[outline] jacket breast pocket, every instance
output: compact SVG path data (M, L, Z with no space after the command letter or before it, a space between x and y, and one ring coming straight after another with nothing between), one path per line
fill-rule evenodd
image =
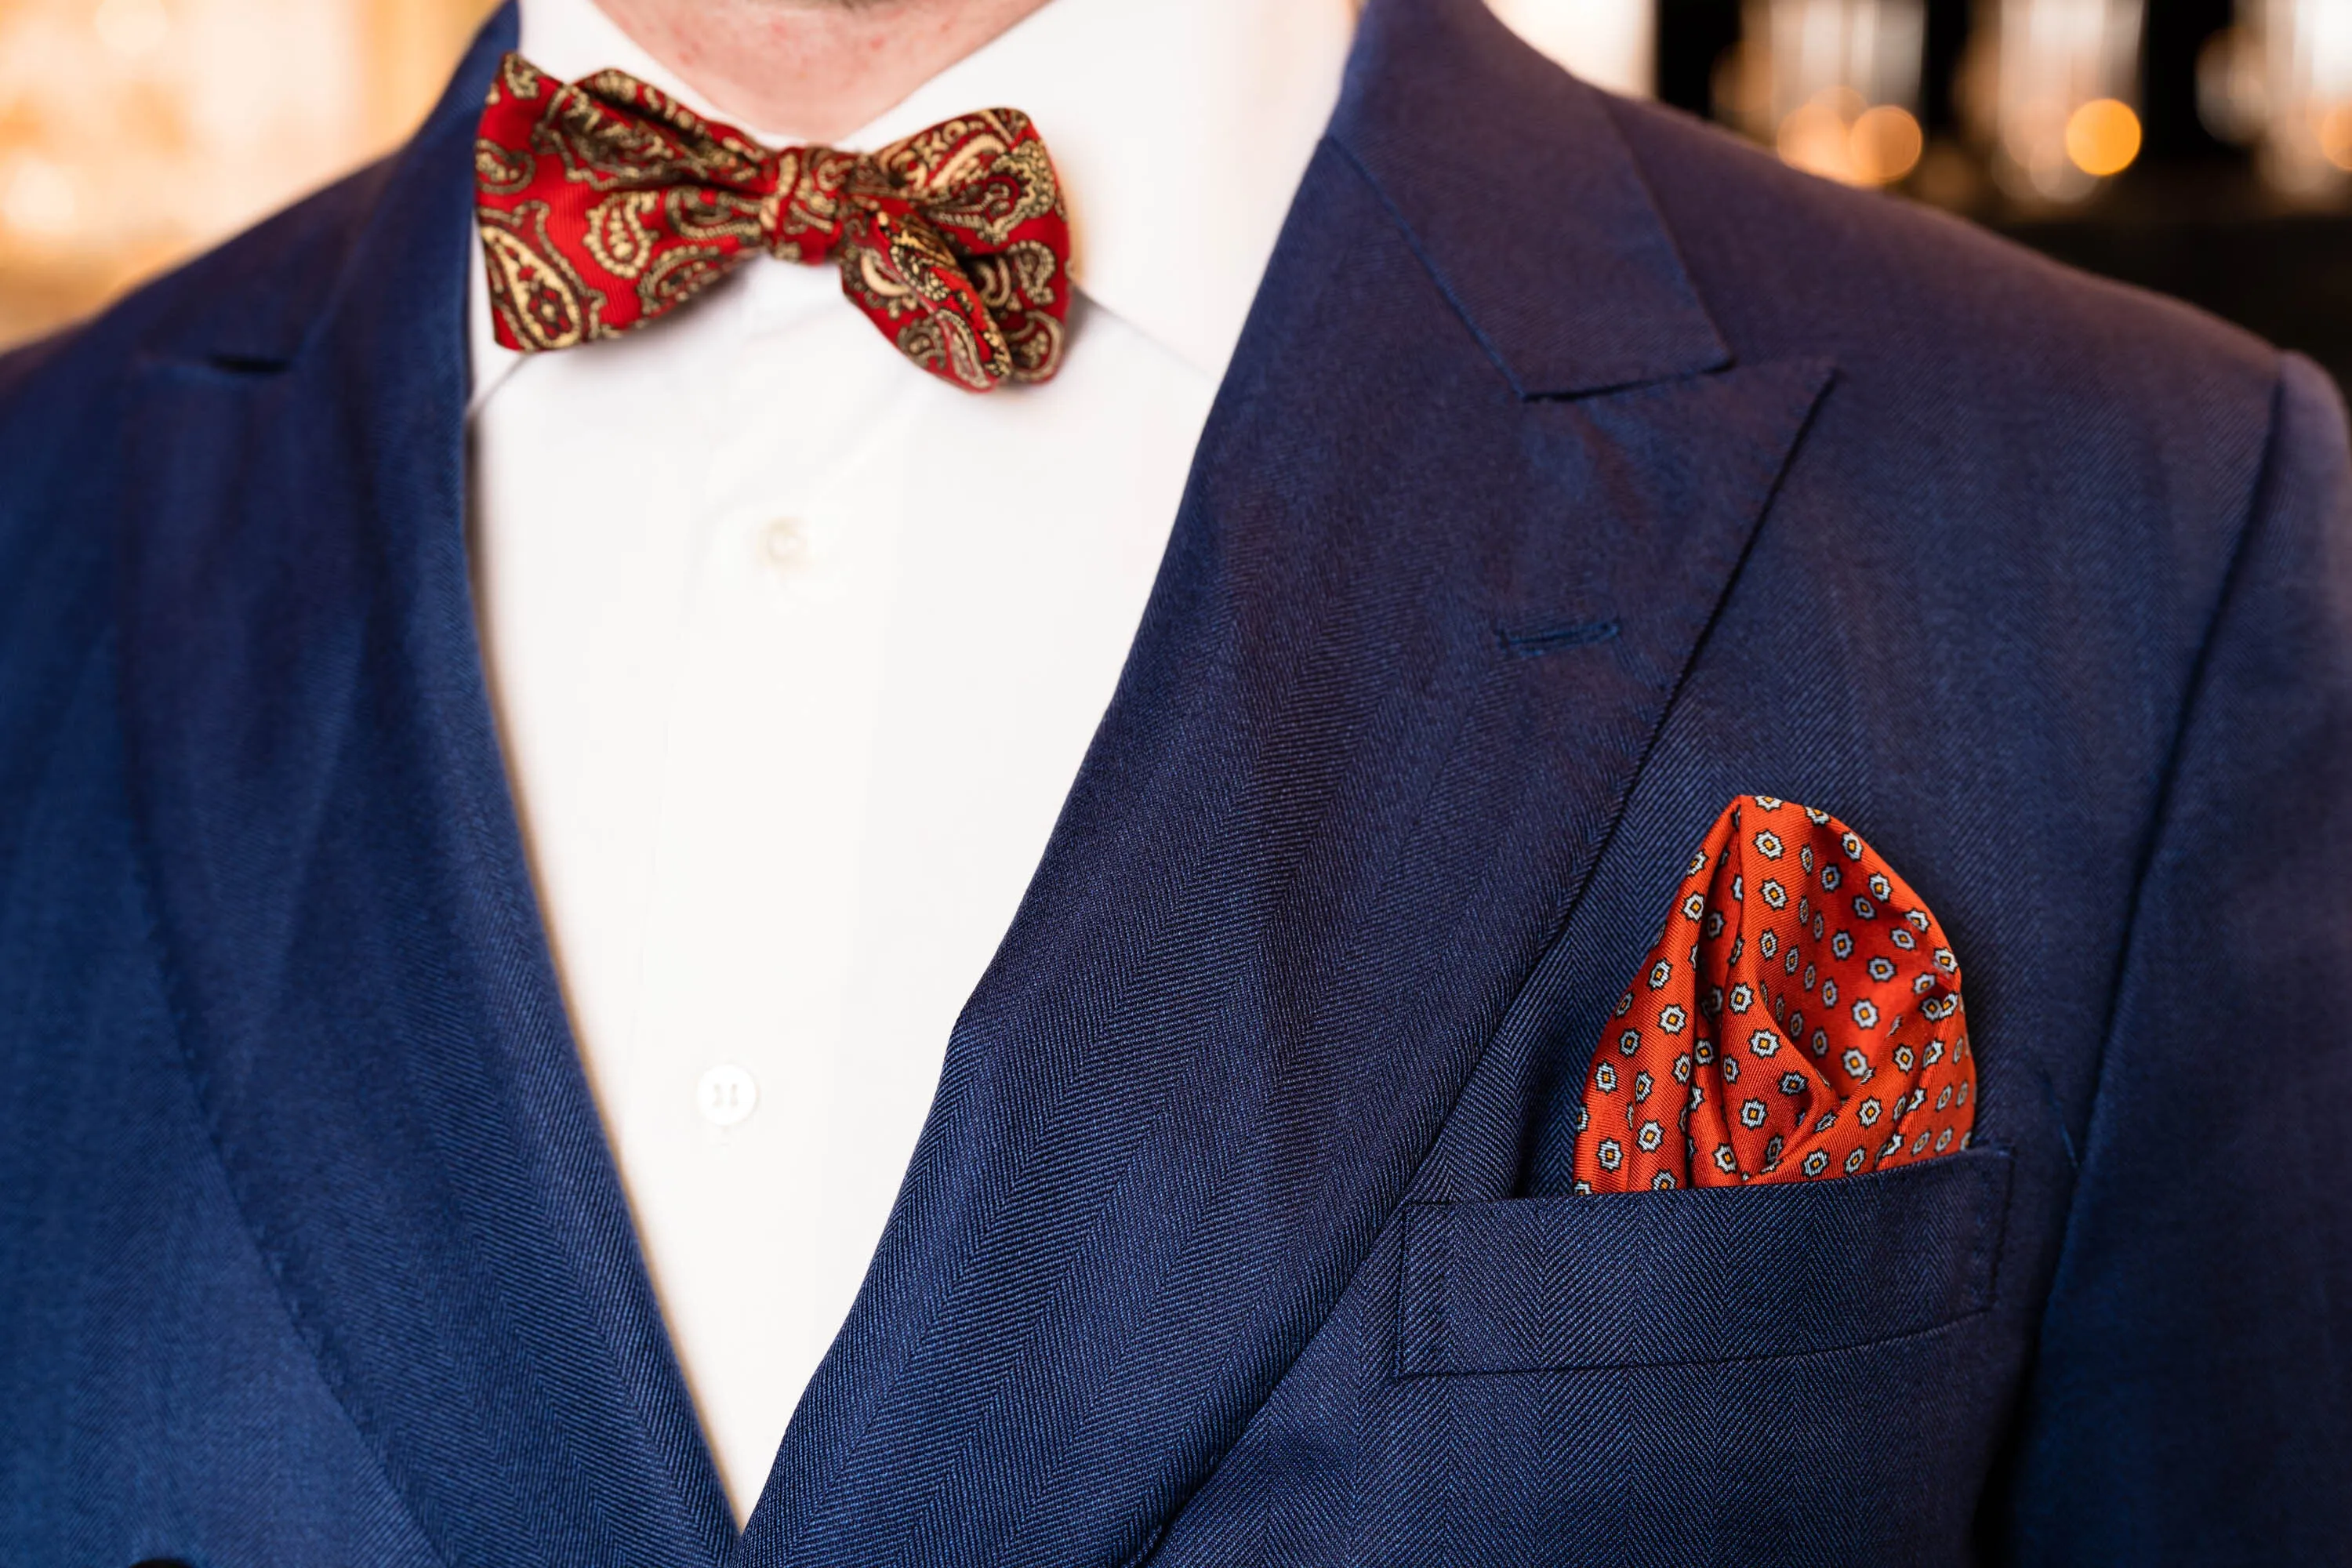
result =
M1988 1147L1866 1176L1767 1185L1413 1205L1405 1215L1395 1367L1400 1376L1657 1366L1744 1361L1848 1350L1937 1330L1990 1306L2011 1172L2008 1153Z

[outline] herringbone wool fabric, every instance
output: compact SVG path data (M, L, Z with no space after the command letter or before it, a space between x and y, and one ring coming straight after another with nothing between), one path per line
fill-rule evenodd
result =
M1305 176L1207 426L1134 646L1019 911L949 1040L929 1116L856 1306L786 1426L757 1510L735 1528L570 1027L485 679L468 554L467 338L478 106L518 25L502 12L415 142L65 335L0 358L0 1563L714 1568L1758 1565L2340 1564L2352 1534L2352 1187L2340 1168L2352 1035L2336 1023L2352 956L2352 454L2341 397L2318 368L2154 298L2087 281L1928 212L1808 178L1671 110L1591 89L1525 48L1480 0L1366 0L1343 99ZM1591 1053L1706 824L1753 787L1837 810L1918 884L1966 963L1976 1126L1969 1151L1857 1177L1590 1196L1571 1191ZM995 759L979 750L921 784L949 791ZM911 452L909 483L959 482Z

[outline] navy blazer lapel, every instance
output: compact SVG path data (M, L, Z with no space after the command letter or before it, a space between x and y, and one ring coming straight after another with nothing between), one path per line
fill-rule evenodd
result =
M1313 1335L1397 1203L1511 999L1564 923L1829 373L1815 363L1731 368L1599 98L1534 59L1470 0L1370 0L1339 115L1307 176L1210 425L1137 646L1019 918L954 1034L939 1097L862 1296L795 1417L743 1546L751 1564L1126 1563L1142 1554Z
M510 12L486 30L429 125L404 155L279 225L325 222L331 242L247 243L205 321L171 324L134 396L134 462L121 529L121 652L129 740L163 944L201 1095L235 1194L328 1381L451 1567L717 1563L733 1530L666 1340L562 1010L509 805L476 650L461 530L473 122L493 61L514 36Z

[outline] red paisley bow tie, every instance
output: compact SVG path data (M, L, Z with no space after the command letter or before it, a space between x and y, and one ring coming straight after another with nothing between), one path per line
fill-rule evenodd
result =
M698 117L656 89L616 70L563 85L509 53L490 88L476 145L478 211L499 342L526 352L559 349L619 334L661 316L760 252L798 262L837 261L845 294L915 363L971 392L1050 378L1059 367L1068 301L1069 224L1047 150L1024 115L1004 108L961 116L865 156L816 146L768 150L733 128Z
M1939 923L1908 886L1853 831L1829 815L1766 796L1744 796L1728 805L1690 861L1665 928L1595 1049L1579 1113L1573 1172L1580 1193L1831 1179L1937 1157L1966 1147L1973 1127L1976 1073L1961 1009L1959 967Z

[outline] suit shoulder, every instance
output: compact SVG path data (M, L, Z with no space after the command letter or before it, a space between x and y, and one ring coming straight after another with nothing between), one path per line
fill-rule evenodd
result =
M1825 353L1857 377L1884 374L1917 385L1933 376L1976 393L1979 406L2101 405L2129 421L2189 427L2221 416L2267 417L2280 378L2280 354L2259 339L2181 302L2066 268L1966 221L1892 195L1850 189L1788 168L1743 140L1670 109L1612 100L1610 106L1708 308L1741 357Z
M122 458L129 415L123 400L136 367L156 359L219 365L290 358L335 286L352 247L362 242L385 165L377 163L336 182L120 300L90 319L0 356L0 470L10 478L0 496L0 573L69 523L75 509L67 499Z
M229 359L291 353L332 289L353 246L360 243L389 163L378 162L336 181L115 301L100 314L0 356L0 441L43 403L76 386L106 383L139 358L154 355Z

